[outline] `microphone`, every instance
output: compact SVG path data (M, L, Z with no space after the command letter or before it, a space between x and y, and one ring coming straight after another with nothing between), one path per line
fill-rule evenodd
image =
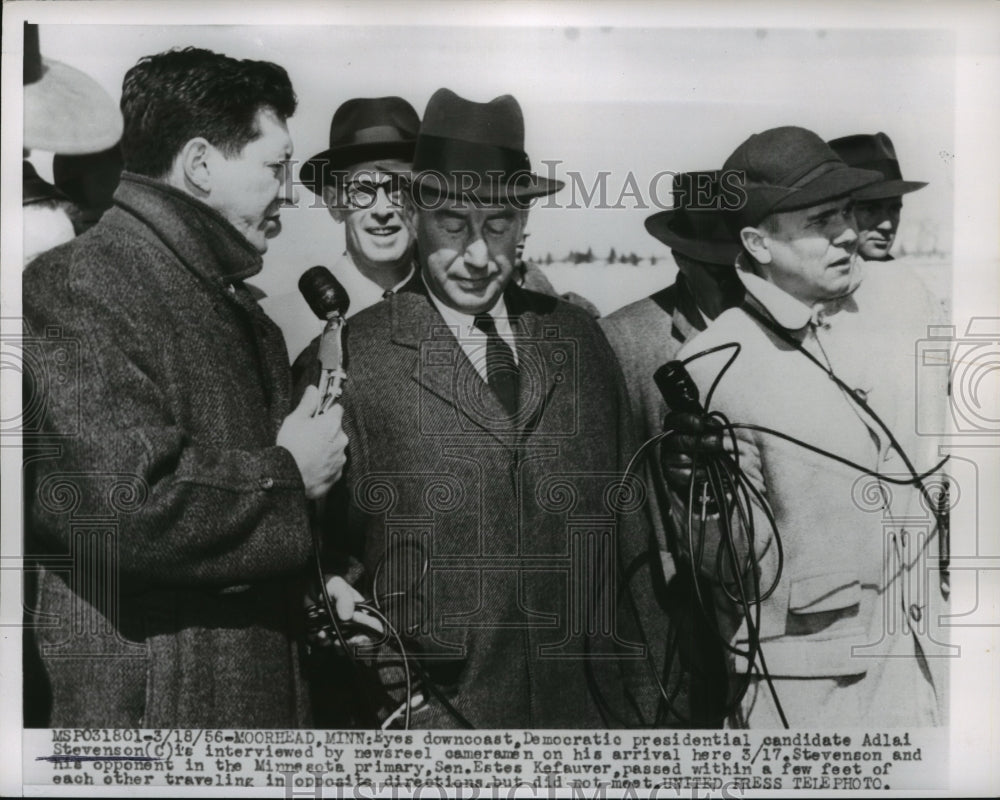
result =
M698 414L703 414L704 410L701 404L698 389L686 369L683 362L678 360L673 360L662 365L655 371L653 377L658 389L670 409L674 411Z
M321 369L320 387L322 394L317 414L323 413L341 396L343 383L347 378L343 334L346 323L345 316L350 304L349 295L341 284L325 266L315 266L303 272L298 282L299 289L310 308L326 325L320 339L318 355Z
M653 375L654 381L669 409L668 414L664 420L664 429L670 412L687 414L701 418L693 430L684 432L682 439L691 442L690 446L696 454L705 442L711 441L710 453L717 446L720 453L722 446L721 432L714 432L710 439L705 438L709 432L706 426L706 412L701 402L698 388L681 360L672 360L658 367ZM703 513L715 513L718 509L718 501L707 480L700 480L699 484Z

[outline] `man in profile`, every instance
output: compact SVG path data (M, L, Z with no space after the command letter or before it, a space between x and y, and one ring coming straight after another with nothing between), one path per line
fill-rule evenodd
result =
M852 195L880 179L880 172L849 167L815 133L798 127L781 127L748 137L727 160L723 169L741 175L747 200L730 220L742 246L737 272L747 292L744 303L723 313L679 352L703 398L714 385L709 411L722 411L739 440L759 453L760 468L755 490L743 498L744 517L733 514L731 539L724 526L709 528L687 557L717 586L716 609L729 623L732 711L728 724L763 728L879 725L905 727L944 723L946 684L938 624L946 598L935 497L923 494L914 476L932 467L912 433L913 351L928 318L923 289L906 271L886 270L858 259ZM733 490L728 498L715 494L720 509L740 501ZM920 397L917 402L943 403L941 397Z
M882 179L857 191L854 196L854 214L858 231L858 253L864 260L888 261L893 260L891 252L898 231L903 203L902 196L925 187L928 183L903 179L892 141L885 133L859 134L831 140L828 144L848 166L880 172Z
M724 196L718 171L676 173L673 183L674 208L652 214L645 222L646 231L668 247L679 271L674 282L664 289L624 307L599 321L621 364L628 389L632 420L640 444L664 432L664 418L670 410L653 378L658 368L676 358L682 346L725 310L738 305L743 297L743 285L736 276L735 263L740 248L725 223L725 210L738 204L739 196ZM671 722L710 726L720 724L726 695L724 665L717 637L710 633L692 598L691 576L683 569L679 575L673 561L682 527L681 515L672 516L667 482L684 469L670 470L671 459L684 456L665 453L674 440L661 443L664 458L653 456L647 459L649 494L648 510L662 564L662 580L667 582L663 611L670 616L671 638L678 643L687 676L674 675L674 680L685 680L684 693L678 693L677 708L671 709Z
M51 451L29 464L28 551L43 564L36 608L57 624L38 628L37 638L52 696L49 728L289 728L306 723L308 711L293 630L302 608L290 591L311 557L307 499L324 495L341 475L346 445L339 407L316 417L317 391L309 390L294 411L283 337L254 300L243 281L260 271L269 240L280 232L292 143L286 125L297 104L286 70L273 63L232 58L189 47L143 58L125 76L121 100L125 167L113 206L89 232L40 256L23 274L23 303L28 347L36 356L31 385L40 406L39 438ZM60 370L60 350L76 354L68 374Z

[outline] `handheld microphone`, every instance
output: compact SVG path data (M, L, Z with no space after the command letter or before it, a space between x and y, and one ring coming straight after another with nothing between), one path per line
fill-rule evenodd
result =
M654 373L653 378L662 396L670 409L674 411L698 414L703 414L704 410L701 404L698 389L687 371L683 362L678 360L674 360L661 365Z
M698 388L686 369L684 362L677 360L672 360L660 366L653 374L654 381L669 409L664 421L664 430L668 429L667 420L671 411L704 418L706 412L701 402ZM712 438L708 436L709 431L703 422L699 426L700 430L693 430L681 437L682 441L691 441L692 454L699 452L706 442L710 442L710 453L717 448L721 453L722 441L721 432L716 432ZM719 507L719 499L707 480L698 480L698 486L702 509L705 514L718 512ZM699 435L701 439L690 440L690 437ZM710 455L709 460L717 456Z
M325 412L342 394L343 382L347 379L343 335L346 324L345 316L350 304L349 295L341 284L325 266L315 266L303 272L298 282L299 289L310 308L326 325L321 336L318 355L321 369L320 387L322 394L317 414Z

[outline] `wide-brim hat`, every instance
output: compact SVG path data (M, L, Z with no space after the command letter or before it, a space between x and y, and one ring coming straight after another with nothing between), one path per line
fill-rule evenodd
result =
M892 141L885 133L880 132L875 134L860 134L843 137L829 141L829 145L849 166L879 171L883 180L857 191L853 196L858 200L872 200L896 197L922 188L929 185L925 182L903 180L899 164Z
M512 95L504 95L484 103L467 100L445 87L436 91L428 102L417 140L411 171L406 174L412 180L412 193L418 202L444 197L468 200L473 202L525 204L533 198L550 195L564 187L564 181L539 176L532 172L530 160L524 149L524 120L520 105Z
M95 80L81 71L61 62L40 56L38 26L24 23L24 144L25 149L38 149L60 154L82 154L102 151L114 145L121 137L123 129L122 115L115 101Z
M354 165L386 158L408 162L412 159L421 120L412 105L400 97L391 96L378 98L355 98L347 101L336 109L331 122L328 148L307 161L300 170L300 182L316 194L321 195L324 187L337 185L333 173L345 170Z
M853 194L859 189L879 181L883 176L877 171L850 167L814 132L796 126L785 126L752 135L740 145L726 161L723 167L723 173L735 173L730 181L734 187L739 186L745 197L742 207L730 217L730 225L737 229L749 225L757 225L769 214L806 208Z
M645 219L645 227L650 234L671 249L697 261L729 266L734 264L740 248L726 221L728 203L720 189L720 172L715 170L679 173L674 175L672 190L674 208L658 212Z

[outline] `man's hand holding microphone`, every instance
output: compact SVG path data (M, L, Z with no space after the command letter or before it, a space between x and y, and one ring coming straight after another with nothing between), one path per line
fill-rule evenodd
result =
M321 397L319 389L314 386L308 386L297 408L283 422L277 436L277 444L290 452L298 467L304 484L306 497L311 500L316 500L324 496L341 477L346 461L347 436L342 428L343 407L336 403L323 413L317 414Z

